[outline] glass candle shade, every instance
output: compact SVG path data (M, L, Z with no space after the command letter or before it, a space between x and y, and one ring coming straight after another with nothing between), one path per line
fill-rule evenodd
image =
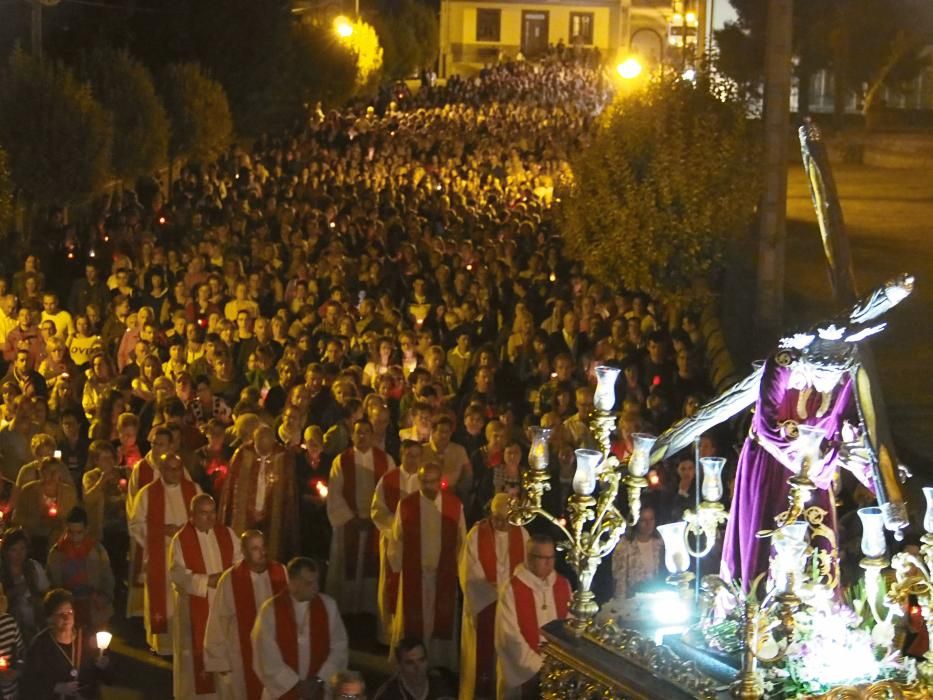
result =
M582 496L588 496L592 494L596 486L596 469L602 459L602 453L598 451L587 449L575 449L576 461L576 470L571 484L575 494Z
M798 473L803 473L818 462L820 455L820 446L826 434L825 428L803 424L798 426L798 436L795 441L795 446L797 450L798 468Z
M628 470L631 475L637 477L645 477L650 469L650 461L651 451L658 437L644 433L635 433L632 435L633 443L633 452L628 463Z
M112 640L112 635L110 632L101 630L96 633L96 640L98 649L102 651L108 648Z
M602 365L596 368L597 386L594 396L594 404L597 409L606 412L611 411L615 403L615 385L621 370L613 367Z
M550 428L536 427L531 427L531 444L528 457L529 464L532 469L541 470L546 470L549 463L549 452L548 439L551 432Z
M665 566L671 575L683 573L689 568L690 558L687 549L685 537L687 523L683 521L658 526L657 530L663 539L665 550Z
M792 575L799 580L802 576L805 563L805 554L807 546L806 537L808 526L806 522L794 522L779 529L772 537L775 553L773 575L778 584L787 587L788 578Z
M926 502L926 510L923 525L925 532L933 534L933 487L925 487L922 489Z
M873 506L861 508L857 511L862 525L861 549L864 556L871 559L880 559L886 555L886 542L884 534L884 522L881 508Z
M702 468L703 476L701 491L703 500L709 502L717 502L721 500L723 493L722 472L726 462L726 458L716 457L704 457L700 459L700 464Z

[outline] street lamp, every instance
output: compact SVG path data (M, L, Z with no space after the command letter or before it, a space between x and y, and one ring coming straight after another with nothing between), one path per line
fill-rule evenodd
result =
M350 37L353 33L353 27L350 21L346 17L338 16L334 21L335 30L339 37L345 39Z
M642 71L641 63L634 57L630 57L621 62L617 66L617 72L623 79L630 80L634 79L640 75Z

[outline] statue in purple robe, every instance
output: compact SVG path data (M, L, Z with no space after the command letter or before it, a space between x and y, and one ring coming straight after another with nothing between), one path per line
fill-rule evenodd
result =
M854 444L859 420L853 394L853 382L843 353L832 359L825 357L815 360L794 349L781 349L765 362L750 432L739 458L732 508L724 540L721 567L723 577L741 581L743 587L749 585L757 575L768 570L771 539L762 535L778 526L782 520L794 521L799 514L785 512L791 507L789 478L799 472L802 458L799 427L805 425L819 427L825 434L820 458L808 468L807 475L815 487L806 502L807 513L816 517L810 541L827 553L827 583L834 585L838 578L835 536L836 514L832 483L837 466L847 466L866 487L874 490L869 461L840 458Z

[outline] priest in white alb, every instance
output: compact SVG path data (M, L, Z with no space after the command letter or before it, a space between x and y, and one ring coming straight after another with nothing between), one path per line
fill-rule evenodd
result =
M465 523L462 504L454 494L441 488L441 468L436 463L421 465L419 472L420 490L405 497L398 506L389 544L389 561L394 570L400 572L399 595L392 636L392 649L401 639L409 637L420 639L424 642L431 666L441 666L456 672L459 660L457 651L459 619L457 592L457 565L459 550L465 538Z
M143 458L130 467L126 484L127 496L125 502L128 522L132 520L133 510L140 491L159 477L164 459L171 453L172 435L167 427L158 427L152 433L150 450ZM144 615L144 579L143 564L145 557L144 549L131 537L129 556L129 586L126 611L127 617L138 617Z
M204 644L210 608L213 603L221 574L241 560L242 555L236 535L230 528L217 524L216 503L210 495L202 493L194 497L190 506L191 516L189 521L173 538L170 553L170 576L175 596L175 611L173 621L173 685L175 698L189 698L193 700L213 700L218 697L213 675L204 665Z
M379 617L380 622L379 637L381 642L388 643L397 602L399 575L388 563L388 544L398 505L402 498L420 489L418 474L422 453L421 443L413 440L403 440L401 447L401 468L388 471L377 484L372 503L371 518L380 533L380 548L378 597Z
M252 650L250 635L260 607L265 601L287 589L287 576L284 564L268 560L263 533L257 530L247 530L239 537L243 560L223 573L219 580L208 619L204 648L205 668L214 673L219 700L261 700L262 686L253 669Z
M266 601L261 607L251 634L253 653L253 668L263 688L261 700L323 698L327 681L336 673L348 667L348 642L346 632L336 603L333 598L320 593L318 564L309 558L298 557L288 562L288 588Z
M554 570L556 551L554 540L545 535L533 535L527 545L526 563L518 566L509 583L501 589L495 623L495 649L497 657L497 700L521 700L538 698L538 674L542 665L540 628L554 620L567 618L572 591L568 580Z
M516 568L525 561L528 534L524 527L509 524L509 495L500 492L490 502L490 515L479 522L469 531L460 555L459 572L464 601L462 617L460 663L460 700L470 700L474 698L494 698L496 693L495 622L498 597L501 587L507 584Z
M389 454L373 446L373 428L367 419L360 419L354 424L351 437L352 445L334 460L331 469L326 507L328 517L333 529L327 578L327 589L337 600L344 614L365 613L378 614L377 595L379 571L379 539L371 518L371 508L376 485L385 474L396 467Z
M168 552L172 537L188 522L190 503L201 490L195 483L185 478L182 462L178 455L170 454L163 462L159 477L139 492L129 524L129 531L137 545L145 551L144 570L144 622L148 645L159 655L168 656L173 653L172 632L172 618L174 611L174 597L168 583L169 579Z

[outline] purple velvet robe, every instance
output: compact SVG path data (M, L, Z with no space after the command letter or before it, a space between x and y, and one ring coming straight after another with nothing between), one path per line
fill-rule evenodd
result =
M731 513L725 533L721 564L721 575L739 580L745 589L757 576L768 569L771 547L771 538L756 538L756 532L775 528L775 517L788 509L789 478L794 474L786 465L795 464L796 453L793 440L782 436L781 425L786 420L825 428L827 441L837 441L844 417L851 418L855 409L851 377L847 373L835 388L823 415L817 416L824 396L814 389L804 402L805 412L797 409L802 391L790 387L792 368L779 365L773 356L766 361L751 429L757 440L750 436L746 439L737 468ZM817 486L806 506L819 506L828 512L824 523L835 531L836 519L834 499L830 491L837 460L831 455L823 464L811 466L810 476Z

